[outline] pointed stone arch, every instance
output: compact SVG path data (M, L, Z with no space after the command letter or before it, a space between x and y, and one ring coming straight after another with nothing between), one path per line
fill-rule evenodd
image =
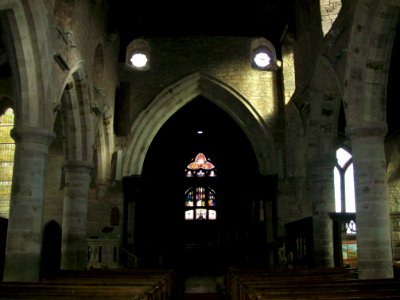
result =
M286 175L290 178L305 177L305 164L306 154L305 156L306 148L306 140L305 117L306 112L309 108L309 103L302 103L302 105L297 104L297 100L293 99L299 97L295 94L292 101L288 103L286 110L286 119L287 121L285 137L286 143L286 149L296 149L296 151L286 151Z
M351 37L349 42L347 64L344 82L344 97L346 114L350 116L347 123L347 127L352 128L356 126L383 126L386 122L386 94L391 55L399 19L400 1L376 1L359 0L354 10L354 20L351 31ZM366 122L369 124L361 125Z
M65 158L66 161L85 161L93 163L94 135L93 120L91 115L90 106L90 93L84 70L82 66L78 66L68 79L62 96L61 105L61 110L63 126L63 134L65 138L64 148Z
M147 151L153 139L158 131L162 126L175 112L198 96L203 96L221 108L236 121L248 138L254 150L258 163L260 175L273 175L277 174L277 158L275 146L272 135L262 118L248 100L242 96L230 86L212 77L199 73L194 73L176 82L159 93L151 104L141 113L132 126L128 139L127 147L124 152L123 161L123 176L136 175L141 174L144 161Z
M338 77L331 61L326 56L318 56L316 63L316 68L310 88L309 95L310 110L307 127L307 195L307 199L302 199L309 201L312 215L313 254L313 265L323 267L332 267L334 263L333 258L334 249L333 248L332 222L329 217L330 213L335 211L334 186L333 169L336 161L335 152L335 143L337 132L340 107L342 96Z
M52 108L48 104L48 100L53 98L53 89L48 89L46 83L51 81L53 77L53 69L48 67L53 63L52 58L52 47L48 23L49 23L48 15L42 13L47 9L43 1L35 0L29 1L5 0L0 2L0 15L3 27L7 28L7 33L9 36L7 48L10 61L10 65L13 71L15 110L15 123L16 127L34 127L51 128L53 120ZM36 71L41 69L41 73Z
M95 159L97 163L95 164L96 170L96 179L104 182L111 178L111 167L112 151L114 144L113 134L112 119L112 115L109 107L107 105L103 110L102 114L97 121L99 123L98 125L96 139L96 155Z
M106 104L106 96L104 90L104 47L100 42L96 48L94 54L91 74L91 78L93 78L93 87L92 85L93 95L91 105L91 112L92 110L95 124L95 147L94 160L96 161L95 166L95 179L103 182L111 178L111 167L110 163L114 145L112 119L112 114L109 105Z
M331 61L326 56L319 56L317 60L316 67L309 93L309 97L310 113L307 128L308 149L307 152L308 160L313 161L326 158L326 156L330 156L334 157L335 153L332 148L337 132L340 107L342 99L342 89L337 75Z

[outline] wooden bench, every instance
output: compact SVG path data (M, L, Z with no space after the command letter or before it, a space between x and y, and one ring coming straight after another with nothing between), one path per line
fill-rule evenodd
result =
M41 299L45 300L49 299L60 299L64 300L81 299L117 299L126 300L131 299L138 300L154 300L159 298L153 294L152 286L127 286L123 285L117 286L96 286L81 284L71 284L67 285L63 284L24 283L20 282L9 282L0 284L0 299L14 300L19 299Z
M103 270L99 271L62 271L56 274L44 277L40 282L0 282L0 299L6 299L10 300L19 299L60 299L64 300L75 299L119 299L123 300L127 299L134 300L167 300L172 299L174 291L174 271L170 270L132 270L110 271Z
M242 292L241 297L244 299L280 299L297 298L320 299L347 299L351 297L364 298L371 299L372 295L378 299L390 296L392 298L395 296L400 298L400 288L398 280L391 280L387 279L383 280L363 280L353 279L353 280L302 282L304 283L297 282L293 284L288 279L288 282L277 285L253 285L247 286L245 291Z
M294 299L396 299L400 299L400 279L383 279L363 280L357 279L356 273L341 269L330 268L326 269L274 271L268 270L241 270L232 268L228 271L227 278L227 292L231 300Z

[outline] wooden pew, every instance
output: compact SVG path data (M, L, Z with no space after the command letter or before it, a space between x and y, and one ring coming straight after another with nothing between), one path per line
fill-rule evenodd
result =
M270 283L274 286L281 284L287 284L286 279L290 278L291 282L295 280L303 280L312 281L319 280L326 277L341 279L345 277L356 278L355 273L344 272L343 269L329 268L319 269L318 271L309 269L302 269L284 270L280 271L276 270L250 269L239 269L229 268L227 276L227 290L233 300L236 296L239 300L242 296L242 295L247 293L246 289L252 284L260 283L263 287Z
M90 284L99 284L103 285L118 284L129 284L127 285L150 283L156 287L157 292L170 297L175 287L175 270L136 269L133 269L131 270L102 270L80 271L69 271L65 270L51 276L42 278L42 282L61 283L77 283L75 282Z
M320 299L346 299L357 298L362 299L375 297L375 299L392 298L400 298L400 288L398 280L365 280L351 279L353 280L335 281L331 281L299 282L291 283L290 280L277 286L267 285L247 286L244 294L243 292L241 297L245 299L290 299L297 298Z
M82 284L60 284L38 283L7 282L3 283L0 283L0 299L14 300L19 299L29 299L34 300L38 299L47 300L54 299L67 300L78 299L76 300L91 299L96 299L103 300L107 299L136 300L152 300L159 299L153 293L151 286L134 286L118 285L97 286Z
M396 299L400 299L400 279L385 279L363 280L357 279L357 274L343 269L328 268L324 269L294 270L281 271L261 270L241 270L232 268L228 271L227 278L227 292L231 300L294 299Z
M60 299L64 300L77 299L91 299L93 298L103 300L107 299L154 300L168 300L173 298L175 281L175 272L172 270L142 270L117 270L64 271L44 277L40 282L0 282L0 299L6 299L10 300L19 299Z

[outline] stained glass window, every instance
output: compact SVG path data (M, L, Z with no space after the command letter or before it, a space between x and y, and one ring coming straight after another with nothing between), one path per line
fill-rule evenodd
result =
M8 220L9 214L9 208L11 191L12 179L13 175L14 157L15 147L14 140L10 137L10 132L14 125L14 115L13 110L10 108L5 111L5 112L0 118L0 217L7 218Z
M204 185L200 180L196 180L194 185L189 188L185 191L185 220L217 220L216 197L216 193L214 189L208 185ZM196 177L200 178L205 177L216 177L216 172L215 167L203 153L199 153L185 169L185 177Z
M186 176L189 177L214 177L216 176L215 171L215 167L206 157L203 153L199 153L191 163L187 166L186 171Z
M185 220L192 220L194 219L199 220L216 220L216 212L215 208L216 204L216 200L215 191L210 187L197 186L189 188L185 193Z

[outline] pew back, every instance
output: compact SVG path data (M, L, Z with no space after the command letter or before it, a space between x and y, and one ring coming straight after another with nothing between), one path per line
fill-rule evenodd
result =
M357 274L344 269L334 268L275 271L267 270L256 270L236 269L232 268L228 270L227 279L227 292L230 300L295 299L396 299L400 299L400 279L372 279L365 280L357 279Z
M60 299L64 300L75 299L85 299L94 298L102 300L107 299L136 300L140 299L147 300L167 300L172 299L174 291L175 281L175 272L172 270L136 270L102 270L80 271L62 271L56 274L44 277L40 282L0 282L0 299L6 299L10 300L21 299Z

